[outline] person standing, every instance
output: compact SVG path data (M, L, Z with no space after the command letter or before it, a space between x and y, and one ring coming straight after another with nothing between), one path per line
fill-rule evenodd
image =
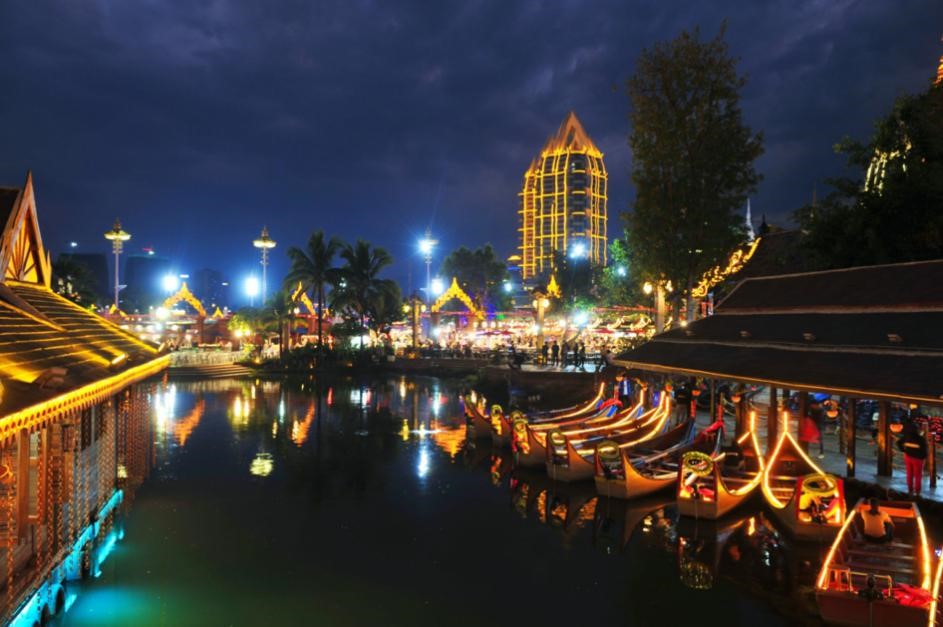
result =
M548 363L549 347L549 343L545 340L540 349L541 359L541 363L546 366Z
M920 496L921 492L923 475L923 468L927 455L927 445L926 438L923 433L913 421L908 421L906 425L902 436L897 443L898 448L904 453L908 495L913 496Z
M551 353L551 365L555 367L558 365L559 361L560 347L555 339L550 349Z
M579 344L577 356L577 365L581 370L585 371L586 347L584 342L580 342Z
M811 445L817 442L821 442L821 434L816 424L811 415L811 411L801 417L798 432L799 442L802 449L805 453L809 453Z
M690 417L690 406L692 397L688 383L686 381L676 388L674 394L676 404L675 419L677 424L681 424Z

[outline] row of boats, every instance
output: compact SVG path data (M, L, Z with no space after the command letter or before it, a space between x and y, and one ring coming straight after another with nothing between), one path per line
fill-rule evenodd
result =
M784 427L769 455L762 454L756 431L755 413L751 411L741 431L728 441L722 415L711 425L699 431L692 417L674 425L670 389L656 395L657 401L649 408L641 401L624 406L614 397L607 397L605 383L584 403L557 410L527 414L517 410L507 413L497 403L488 410L485 398L472 392L463 399L469 438L490 440L495 447L510 448L517 468L544 468L550 480L568 482L594 480L597 493L608 498L637 499L673 489L678 512L683 517L719 520L760 492L774 518L798 541L832 541L816 583L816 596L822 617L829 623L847 625L932 625L939 620L938 605L943 559L934 559L919 510L914 502L882 502L879 507L894 520L894 541L878 545L866 540L863 530L864 502L847 511L843 480L820 469Z

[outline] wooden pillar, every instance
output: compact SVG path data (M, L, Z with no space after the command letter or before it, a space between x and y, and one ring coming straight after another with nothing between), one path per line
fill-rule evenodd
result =
M929 486L931 489L937 487L937 475L936 452L936 436L930 432L928 428L924 436L927 438L928 462L927 469L929 473Z
M745 394L741 393L740 399L737 404L736 437L739 438L746 430L748 421L747 418L747 402Z
M890 405L888 401L879 401L879 416L877 432L878 452L877 475L891 477L892 473L893 450L889 416L890 410Z
M16 464L14 482L15 480L16 508L15 524L19 539L23 537L28 531L29 497L30 474L29 451L29 432L24 428L15 435L16 445Z
M716 395L716 383L714 379L710 379L710 414L712 422L715 419L717 414L716 409L717 402Z
M856 411L856 405L857 399L853 398L848 398L848 410L845 416L846 424L844 432L845 440L846 470L846 476L850 478L855 477L856 455L856 424L857 420Z
M779 426L780 416L779 412L777 388L770 386L769 393L769 403L767 417L767 441L766 448L767 452L771 451L777 442L779 435Z
M197 318L198 340L198 344L205 344L205 317L200 314Z

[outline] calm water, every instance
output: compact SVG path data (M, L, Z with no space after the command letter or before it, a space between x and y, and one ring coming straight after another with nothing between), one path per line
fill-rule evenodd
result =
M335 383L316 392L312 382L221 381L173 384L161 393L154 421L154 462L147 480L128 499L123 538L105 564L100 577L85 584L59 625L492 625L569 623L619 625L690 624L788 624L813 620L809 590L822 547L789 548L756 510L724 525L678 523L671 507L658 499L632 504L597 499L592 485L554 485L541 473L513 474L508 452L466 445L457 385L429 378L391 379L365 384Z

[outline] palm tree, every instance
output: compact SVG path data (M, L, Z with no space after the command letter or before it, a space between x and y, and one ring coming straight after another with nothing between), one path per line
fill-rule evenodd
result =
M339 270L333 266L334 256L345 244L335 236L326 241L323 231L319 230L311 234L305 250L293 247L288 250L288 255L291 261L291 267L286 279L286 288L292 289L300 282L306 292L313 289L316 295L317 305L318 369L321 365L323 341L323 313L325 301L325 284L336 282L339 278Z
M340 253L346 264L341 269L337 287L332 294L335 307L343 308L354 315L362 329L367 330L366 321L367 317L377 304L384 299L395 298L399 291L398 285L392 280L379 278L380 272L392 263L393 259L385 249L371 246L368 242L359 239L355 245L346 245ZM361 349L364 344L361 338Z

